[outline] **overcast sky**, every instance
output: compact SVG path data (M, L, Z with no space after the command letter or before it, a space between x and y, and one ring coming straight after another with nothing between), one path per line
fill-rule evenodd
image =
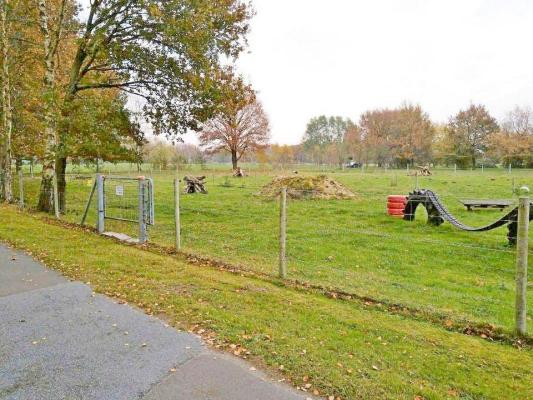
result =
M310 118L321 114L345 116L357 120L362 112L371 108L394 107L406 101L420 104L435 121L443 121L472 102L485 104L494 116L500 118L515 105L533 105L533 0L253 0L257 14L252 21L252 31L249 37L249 53L242 56L238 67L257 89L271 121L273 141L279 143L298 143Z
M407 101L420 104L433 120L441 122L472 102L485 104L493 115L499 119L516 105L533 106L533 0L252 0L256 13L251 23L248 51L238 61L239 69L257 90L271 121L273 142L294 144L299 142L311 117L323 114L349 117L357 121L361 113L372 108L395 107ZM191 133L186 140L196 142Z

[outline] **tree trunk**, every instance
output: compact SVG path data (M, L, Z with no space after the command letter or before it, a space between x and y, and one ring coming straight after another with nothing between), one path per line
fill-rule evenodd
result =
M232 150L231 154L232 162L232 166L234 170L237 169L238 165L238 163L237 152Z
M2 71L1 75L2 85L2 124L3 128L2 137L2 158L1 156L2 164L1 169L3 170L2 189L2 198L7 202L13 202L11 162L11 139L13 124L13 119L11 105L11 92L9 70L9 47L7 23L7 0L0 0L0 29L1 39Z
M53 184L55 172L55 160L46 159L43 163L43 172L41 182L39 198L38 202L37 209L41 211L50 213L54 211L54 189Z
M44 62L45 66L44 87L44 130L46 143L45 152L43 159L43 167L41 185L38 206L38 210L46 212L50 212L54 210L54 195L53 184L56 173L55 166L57 143L57 136L55 120L54 107L55 65L51 34L49 27L49 17L46 2L46 0L38 0L40 28L44 39L44 51L45 57Z
M56 170L58 191L58 197L59 209L62 214L65 214L66 210L66 179L67 157L61 156L56 159L56 167L55 165Z
M22 158L18 157L17 157L15 161L16 170L17 174L22 170Z

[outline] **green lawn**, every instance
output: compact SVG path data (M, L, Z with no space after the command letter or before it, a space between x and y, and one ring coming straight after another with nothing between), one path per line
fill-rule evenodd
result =
M216 346L234 352L276 372L296 386L310 385L309 391L317 390L323 396L335 395L343 399L522 399L533 398L532 378L533 358L530 350L445 330L441 326L402 315L392 314L378 307L366 306L363 302L335 300L313 291L297 290L272 279L244 276L205 266L189 265L183 257L173 257L124 245L80 229L63 227L43 221L40 217L17 212L14 207L0 206L0 239L27 250L50 266L75 279L90 283L96 291L116 297L144 308L147 312L165 317L176 326L194 330ZM412 302L423 302L418 293L411 293ZM442 240L452 240L449 232Z
M427 226L423 209L412 223L388 217L385 212L387 194L406 194L415 187L415 177L407 176L406 171L355 171L325 171L328 175L343 183L357 194L356 200L329 201L323 200L290 201L288 215L288 238L289 278L370 298L389 304L397 304L420 311L430 320L450 320L459 326L471 324L490 325L508 335L513 332L515 259L514 249L507 246L506 228L484 233L461 232L446 223L439 228ZM278 203L255 196L261 186L269 182L276 173L252 170L249 177L242 179L228 178L229 173L210 169L204 171L198 170L181 173L207 174L209 195L182 195L182 238L185 251L232 263L243 268L275 276L277 268L278 246ZM419 179L419 187L435 190L451 211L463 221L476 226L501 217L502 212L490 210L467 212L459 202L460 198L495 198L514 199L511 187L529 184L533 189L533 171L515 171L511 174L500 170L488 169L484 171L436 171L433 177ZM166 246L174 244L173 172L155 173L156 225L150 229L150 241ZM78 223L92 183L90 176L86 179L70 179L68 196L69 212L64 219ZM108 229L136 235L136 225L109 222ZM30 204L35 204L38 179L26 183ZM95 225L94 203L87 223ZM533 330L532 311L528 314L529 331ZM529 302L533 305L533 292L529 290Z

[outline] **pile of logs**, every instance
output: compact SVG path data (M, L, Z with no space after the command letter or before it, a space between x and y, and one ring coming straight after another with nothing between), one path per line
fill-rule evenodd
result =
M195 193L199 193L206 194L208 193L205 187L206 182L205 181L206 177L205 176L195 177L190 177L186 176L185 175L184 180L186 184L185 189L185 193L191 194Z
M412 173L411 173L407 175L414 176L431 176L432 174L429 166L417 166L418 170Z
M418 166L419 171L418 172L419 176L430 176L432 175L429 166Z
M235 169L233 175L235 177L245 177L246 175L245 171L239 167Z

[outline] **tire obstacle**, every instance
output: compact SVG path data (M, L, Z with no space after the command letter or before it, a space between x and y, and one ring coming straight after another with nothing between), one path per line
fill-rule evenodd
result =
M489 231L507 225L508 229L507 239L510 245L516 245L517 231L518 207L517 207L501 218L487 225L479 227L471 227L459 221L451 214L433 191L429 190L417 190L408 195L403 214L403 219L409 221L414 221L417 207L420 205L424 206L428 215L428 224L438 226L447 221L460 230L471 232L482 232ZM533 220L533 207L530 213L530 221Z

